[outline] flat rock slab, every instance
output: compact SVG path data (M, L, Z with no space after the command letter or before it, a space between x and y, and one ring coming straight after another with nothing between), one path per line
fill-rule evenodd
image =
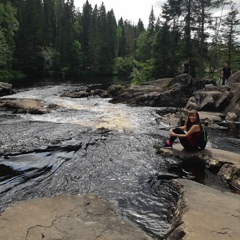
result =
M227 151L219 149L209 148L203 149L205 150L193 151L189 152L184 150L181 144L174 144L172 149L164 149L159 146L155 146L155 147L162 155L169 156L173 156L186 160L196 159L197 158L202 160L207 164L211 166L213 166L217 165L221 166L226 163L228 163L238 165L240 164L240 154Z
M103 200L97 196L92 194L76 196L59 196L48 198L35 199L24 202L18 202L1 213L0 220L0 239L3 240L57 240L96 240L148 240L152 239L136 226L131 223L118 218L114 210L114 204Z
M223 192L203 185L186 179L179 179L174 182L181 185L180 190L180 198L178 211L180 212L181 218L181 224L173 232L168 239L174 240L178 239L187 240L240 240L240 195L235 194L228 192ZM183 238L178 238L178 236L183 236Z

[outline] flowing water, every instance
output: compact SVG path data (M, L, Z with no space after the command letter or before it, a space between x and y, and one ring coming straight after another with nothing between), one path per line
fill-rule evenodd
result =
M96 97L83 98L79 99L75 98L61 97L62 93L74 88L79 88L83 84L63 84L57 85L53 84L49 85L44 84L37 87L18 89L16 94L9 96L13 98L32 98L45 100L46 105L58 106L49 113L41 115L25 114L15 114L11 112L2 112L0 116L0 131L1 135L0 142L0 187L1 211L13 202L39 197L52 196L60 194L96 193L108 200L113 200L117 202L120 214L127 217L139 225L156 239L163 238L169 229L178 199L178 192L171 184L168 176L182 177L196 180L200 182L199 177L205 179L201 182L215 184L217 177L213 174L208 172L203 168L200 173L195 174L192 168L183 167L179 168L181 164L177 159L164 158L156 152L152 146L157 141L163 140L168 134L168 125L159 126L156 122L156 108L146 107L130 107L123 104L110 104L108 99L103 99ZM234 144L229 144L229 140L225 140L231 148L237 151ZM218 147L217 140L209 144ZM239 140L230 136L229 139Z

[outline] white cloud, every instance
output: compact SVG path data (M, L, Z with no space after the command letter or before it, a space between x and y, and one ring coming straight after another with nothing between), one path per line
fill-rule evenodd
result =
M151 11L152 5L156 19L158 17L161 12L162 5L168 1L166 0L88 0L88 2L92 5L93 9L96 3L98 7L100 7L103 1L107 12L113 9L117 22L122 16L123 20L129 20L134 24L136 25L138 23L139 17L143 22L145 26L147 26L149 21L149 16ZM86 0L74 0L75 6L80 8L80 11L82 11L82 7ZM240 8L240 0L233 0L233 2L235 2L237 7Z
M117 22L122 16L123 20L130 20L133 24L137 25L139 18L143 21L143 22L146 27L148 23L149 15L150 15L152 6L154 11L155 17L158 17L161 11L161 6L164 1L165 3L165 0L120 0L122 1L116 0L88 0L89 4L91 4L93 8L97 4L98 7L100 7L103 1L107 12L113 9ZM80 8L80 12L82 9L83 4L87 1L79 0L74 0L75 6Z

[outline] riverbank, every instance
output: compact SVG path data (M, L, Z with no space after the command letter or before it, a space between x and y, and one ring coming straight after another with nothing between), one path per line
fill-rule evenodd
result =
M240 239L240 233L239 227L240 219L240 195L238 191L240 188L240 178L239 174L240 170L240 155L238 154L218 149L208 148L204 150L192 152L186 152L180 144L175 144L172 149L158 149L158 153L166 157L176 157L184 161L201 161L205 164L206 168L213 168L218 169L218 174L223 181L231 187L235 187L232 192L227 192L222 189L215 189L196 182L185 179L177 179L173 180L173 184L179 189L180 197L175 219L172 227L173 231L170 235L168 239L171 240L181 239L186 240L203 240L215 240Z
M178 214L176 220L174 223L174 230L167 239L170 240L229 240L240 240L240 230L239 226L240 220L240 195L227 192L223 192L186 179L178 179L173 182L179 187L180 193L180 199L178 205Z

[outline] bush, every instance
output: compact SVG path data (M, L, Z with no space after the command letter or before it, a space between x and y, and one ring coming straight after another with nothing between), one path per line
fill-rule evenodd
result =
M14 79L18 79L23 78L26 76L22 73L17 71L9 70L10 71L6 70L0 70L0 81L8 82L8 80Z

